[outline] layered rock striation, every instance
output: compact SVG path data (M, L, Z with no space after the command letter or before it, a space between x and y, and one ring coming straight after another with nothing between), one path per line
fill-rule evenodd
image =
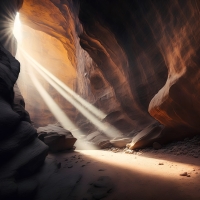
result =
M199 63L199 22L199 4L197 1L191 2L169 1L171 2L131 1L100 1L89 1L81 1L79 17L84 28L80 38L82 47L86 49L107 77L113 86L117 86L113 81L116 74L113 69L109 71L114 64L109 61L109 59L117 63L116 66L126 75L125 79L128 83L129 87L134 98L131 102L132 106L137 105L132 109L127 109L131 114L135 113L137 120L141 121L140 113L148 110L151 115L167 127L182 131L187 127L187 131L193 132L198 130L198 121L199 117L198 108L198 83L195 81L199 75L198 69ZM116 94L119 93L119 96L124 97L123 92L119 92L119 87L117 87ZM123 98L121 105L124 107L129 105ZM127 87L123 85L124 91L128 91ZM145 114L146 119L149 114ZM120 81L117 81L121 87ZM121 62L124 60L128 62Z
M17 104L16 100L14 104L14 93L13 88L17 78L20 69L20 65L18 61L4 48L0 45L0 56L1 54L0 63L0 86L1 90L0 97L0 108L1 112L0 119L0 195L2 199L15 199L20 196L17 183L23 178L33 174L42 164L48 152L48 147L37 138L37 133L30 123L30 118L27 118L27 114L21 104ZM29 194L34 191L30 190ZM35 190L35 186L31 189Z
M135 133L140 131L152 124L158 121L165 126L165 131L158 136L163 139L164 142L200 132L199 131L198 90L199 86L198 82L199 72L198 68L199 64L199 8L200 6L198 1L179 1L179 0L164 2L154 1L133 1L129 0L123 1L118 0L114 1L108 0L96 1L98 0L64 1L40 1L26 0L21 10L21 18L23 23L36 30L47 34L61 42L67 53L68 59L76 72L74 76L75 83L71 89L77 92L82 97L101 110L105 112L107 116L104 120L112 124L124 133ZM90 126L88 121L78 110L72 118L78 125L84 129L85 125ZM88 132L96 131L92 128L89 128Z

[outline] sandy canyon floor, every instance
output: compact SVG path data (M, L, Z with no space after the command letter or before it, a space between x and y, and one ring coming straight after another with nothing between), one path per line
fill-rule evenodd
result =
M65 152L57 154L49 154L39 176L32 177L40 183L38 195L36 195L36 199L47 200L65 199L76 200L89 200L93 199L114 200L188 200L200 200L200 159L194 157L183 155L176 155L164 153L154 153L150 152L131 154L126 154L122 152L115 153L111 151L99 150L77 150L72 152Z

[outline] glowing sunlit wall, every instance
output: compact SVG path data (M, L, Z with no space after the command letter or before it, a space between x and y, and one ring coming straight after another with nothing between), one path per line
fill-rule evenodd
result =
M61 42L55 38L43 32L32 29L29 27L21 24L17 20L14 32L19 41L17 57L21 64L21 71L18 84L25 99L26 104L26 108L30 114L32 119L36 126L46 126L47 124L59 121L63 127L70 130L70 127L65 124L64 119L69 119L72 123L76 123L81 130L85 131L85 127L88 134L98 129L100 131L110 138L122 136L122 133L104 120L107 115L108 109L103 112L82 98L75 92L78 91L84 96L90 89L91 80L90 82L84 73L78 72L79 78L76 73L77 67L85 70L86 60L90 61L89 66L92 66L93 62L91 58L88 59L88 54L80 47L79 40L75 41L76 51L73 53L78 65L73 66L68 54L69 49L65 48ZM76 84L78 78L86 81L80 82L78 90ZM107 95L108 91L103 86L103 93L99 95ZM114 96L112 88L110 92ZM86 96L92 99L88 93ZM80 117L77 122L77 116ZM20 19L17 16L16 20ZM58 113L64 113L61 115ZM109 107L113 109L110 105Z
M66 50L60 41L40 31L37 31L28 27L29 26L21 25L19 27L19 21L17 24L18 29L17 27L16 31L21 34L17 34L20 42L19 45L30 55L34 58L40 63L47 69L72 89L74 90L76 81L76 70L68 58L68 54ZM18 51L17 57L21 63L21 72L19 77L18 84L26 102L26 108L29 112L36 126L40 126L56 122L56 120L51 113L47 107L45 103L41 98L37 91L30 81L29 75L31 76L26 69L29 65L29 64ZM51 95L61 108L69 114L73 118L75 113L75 109L67 102L43 79L41 79L42 84L47 92Z

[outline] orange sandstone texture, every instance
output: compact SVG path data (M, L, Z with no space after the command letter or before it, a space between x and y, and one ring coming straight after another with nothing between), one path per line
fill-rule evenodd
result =
M55 38L43 32L35 30L26 26L22 26L22 32L23 38L20 47L24 49L26 53L36 60L39 64L64 83L71 89L73 90L75 86L76 82L76 69L72 66L71 62L68 57L68 53L61 42ZM21 63L21 71L19 79L18 84L24 97L26 100L26 109L30 112L32 121L36 124L45 125L50 122L54 122L55 120L45 103L39 95L30 78L31 74L34 71L32 65L28 62L20 51L17 56ZM35 74L44 87L45 89L52 97L59 106L73 117L74 115L74 108L61 97L56 90L54 90L50 84L42 77L37 73Z
M25 0L21 12L21 18L24 24L29 26L34 29L39 31L38 35L51 35L44 38L48 41L50 36L61 42L65 50L61 54L60 60L65 60L74 71L70 70L69 74L66 78L62 77L61 73L57 72L58 76L68 85L70 76L74 77L75 83L71 88L85 99L100 109L106 112L107 116L105 120L111 123L121 130L126 133L133 133L143 129L157 120L168 129L175 130L168 132L166 131L158 137L163 137L167 140L178 138L184 135L193 133L199 131L199 117L200 117L198 92L199 90L199 47L200 43L199 32L199 11L200 5L198 1L185 1L171 0L166 2L156 1L134 1L130 0L122 1L118 0L114 1L106 0L57 1L37 0ZM74 119L82 128L87 122L78 111ZM55 68L50 69L54 74L59 66L55 66ZM46 49L54 47L47 44L46 44ZM58 70L65 71L65 65ZM37 48L34 54L37 58ZM47 54L47 58L52 56L52 54ZM43 65L48 65L44 61Z
M162 12L157 12L158 21L155 25L151 25L153 33L168 69L168 78L166 83L162 89L158 92L150 102L149 109L150 114L166 126L179 130L185 134L189 132L199 132L200 128L199 120L200 116L200 110L199 106L200 104L199 93L200 85L199 81L200 73L199 67L200 63L199 55L200 57L200 24L199 20L200 14L199 10L200 6L200 1L188 2L185 5L176 1L173 6L167 8L168 14L166 18L162 17ZM160 30L159 35L156 28ZM172 17L176 15L176 18Z
M129 132L138 128L138 121L130 118L121 106L121 99L118 99L112 84L107 79L98 66L90 57L86 51L84 51L80 45L79 36L82 32L82 26L79 21L78 16L78 6L70 1L60 2L52 1L31 1L29 0L24 2L22 9L20 10L21 20L24 25L23 28L24 36L23 34L22 44L25 49L40 63L46 68L60 79L68 86L82 97L110 116L108 117L108 121L124 131ZM21 83L22 92L27 100L27 107L36 125L44 125L54 121L48 109L39 97L35 98L29 94L29 86L26 85L24 80L24 85ZM113 66L108 72L115 74L116 83L120 88L123 93L121 96L132 96L131 93L130 88L126 82L126 78L118 68L115 62ZM84 130L85 124L88 125L88 121L79 113L74 117L75 112L65 108L73 107L67 102L60 102L56 101L71 119L75 120ZM47 83L42 83L49 94L57 99L59 95L55 93ZM115 58L123 53L121 49L118 49L119 53ZM126 63L125 54L121 62ZM52 45L52 40L55 41L55 45ZM129 99L127 101L130 106L131 102ZM108 58L112 65L113 61L109 58ZM120 57L117 62L121 63ZM144 116L145 123L148 122ZM26 69L26 62L23 67ZM115 46L121 48L116 43ZM61 50L57 50L59 45ZM40 44L36 42L40 40ZM24 79L22 75L20 79ZM30 94L37 93L35 91ZM42 105L38 105L40 101ZM85 131L89 131L87 127ZM40 119L42 115L43 120Z
M120 101L124 110L132 119L136 118L141 123L144 119L148 119L148 114L141 115L147 111L157 120L167 128L159 134L157 140L166 142L166 141L179 138L199 131L199 120L200 116L199 107L199 85L198 81L199 77L199 68L200 62L199 57L200 39L199 35L200 31L199 24L200 11L199 13L200 4L196 1L170 1L166 2L138 1L98 1L96 0L92 1L86 0L81 2L79 17L84 29L81 39L81 46L86 49L102 71L115 90L116 95ZM115 77L116 74L112 63L107 59L112 57L112 60L123 73L129 86L123 86L123 92L119 89L122 84ZM130 88L133 99L132 101L130 96L123 95ZM127 97L132 103L128 104L125 97ZM126 63L122 63L124 56L126 59ZM157 139L152 135L154 141Z

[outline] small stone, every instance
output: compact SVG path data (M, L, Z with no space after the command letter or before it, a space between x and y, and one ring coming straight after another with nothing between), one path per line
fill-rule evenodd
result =
M164 163L159 163L159 165L164 165Z
M82 165L83 168L85 165Z
M72 168L74 166L72 165L68 165L68 168Z
M128 149L125 151L125 153L130 154L131 154L135 151Z
M186 172L182 173L181 172L180 176L188 176L188 173Z
M106 171L104 169L100 169L97 171Z

